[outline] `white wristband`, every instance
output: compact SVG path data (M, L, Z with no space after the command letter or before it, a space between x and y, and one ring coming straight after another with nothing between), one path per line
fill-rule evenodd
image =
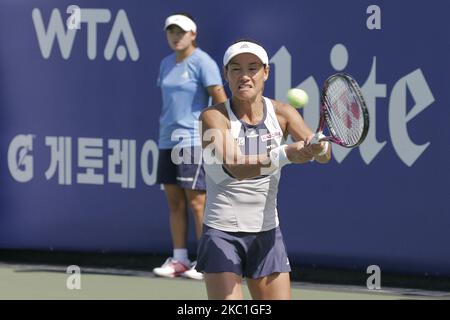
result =
M271 163L275 166L279 168L280 168L287 164L291 163L286 154L285 148L287 147L286 143L285 145L282 145L275 148L270 151L270 155Z
M329 143L330 142L326 141L324 149L318 154L316 156L320 157L325 155L326 154L328 150Z

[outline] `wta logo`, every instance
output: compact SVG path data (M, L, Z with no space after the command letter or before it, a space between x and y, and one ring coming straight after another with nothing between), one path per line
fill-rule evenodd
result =
M40 50L44 59L49 59L56 42L58 44L61 55L66 60L70 58L76 36L79 32L87 37L87 55L90 60L97 59L97 51L100 44L97 37L97 30L105 24L109 24L112 17L111 11L108 9L81 8L70 6L67 11L70 15L67 20L67 26L64 22L59 9L53 9L47 26L45 26L41 11L37 8L33 9L32 14L33 23L35 29ZM103 50L103 55L106 60L111 60L115 54L118 61L124 61L128 55L133 62L139 60L139 50L130 24L126 12L122 9L120 9L114 19L112 26L108 26L110 31ZM119 44L122 37L125 45Z

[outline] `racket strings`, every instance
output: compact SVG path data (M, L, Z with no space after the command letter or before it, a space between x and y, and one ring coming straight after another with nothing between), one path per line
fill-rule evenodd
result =
M359 142L363 132L364 126L364 122L360 106L353 94L353 89L344 80L337 78L329 84L326 95L326 99L328 103L328 119L330 131L340 140L347 145L353 145Z

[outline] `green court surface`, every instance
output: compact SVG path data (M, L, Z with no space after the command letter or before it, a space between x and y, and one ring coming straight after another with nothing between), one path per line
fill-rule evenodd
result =
M82 269L80 277L81 289L68 289L66 283L71 274L67 274L64 267L50 266L35 266L0 264L0 300L13 300L18 299L25 300L34 299L43 300L50 299L54 300L77 299L89 300L93 299L98 300L203 300L207 298L203 280L199 281L181 278L169 279L155 277L149 272L138 272L130 270L104 269ZM396 289L369 290L361 287L333 286L293 282L292 287L292 298L296 300L381 300L404 299L450 299L450 293L441 292L419 291ZM245 299L251 299L248 291L244 284Z

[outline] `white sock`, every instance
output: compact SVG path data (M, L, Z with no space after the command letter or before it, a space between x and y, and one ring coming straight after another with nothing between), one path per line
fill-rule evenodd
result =
M173 256L174 260L176 260L188 266L189 266L190 262L188 256L188 251L186 248L182 248L180 249L173 249Z

